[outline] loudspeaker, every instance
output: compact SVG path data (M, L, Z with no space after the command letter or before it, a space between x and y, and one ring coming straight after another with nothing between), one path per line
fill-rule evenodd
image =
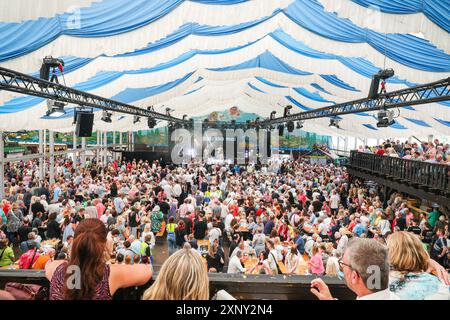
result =
M379 74L375 74L374 76L373 74L371 85L369 91L368 98L370 99L374 99L378 97L378 90L380 82L380 76Z
M77 112L76 115L76 135L79 137L91 137L92 135L93 124L94 118L94 114L91 112Z
M279 136L283 136L284 132L284 125L280 125L278 126Z

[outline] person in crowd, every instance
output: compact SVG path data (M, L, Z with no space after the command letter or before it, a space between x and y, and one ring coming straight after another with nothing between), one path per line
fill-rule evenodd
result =
M399 300L400 298L389 290L389 260L387 247L371 239L356 238L349 241L343 256L339 261L340 268L344 274L346 284L357 296L357 300ZM328 287L321 278L317 278L311 281L311 293L321 300L332 300L334 299L330 292ZM379 275L376 279L372 276L375 267Z
M389 260L391 268L389 282L390 280L390 290L397 295L403 300L450 300L450 292L448 286L441 282L438 278L427 271L433 268L434 264L430 266L430 259L428 254L425 250L418 236L409 232L402 231L391 234L388 238L387 243L389 251Z
M242 264L244 259L243 251L238 249L238 250L234 256L229 260L228 268L227 272L230 273L245 273L246 269L245 268Z
M319 275L323 275L325 271L322 255L322 250L320 246L315 245L312 249L312 255L311 259L308 263L309 268L309 272L312 274Z
M181 249L183 247L184 243L189 241L185 223L184 220L180 220L175 230L175 241L177 249Z
M142 285L146 283L150 280L152 273L151 267L142 264L130 265L106 264L108 258L106 245L107 231L103 223L97 219L85 219L77 226L71 253L70 261L57 260L47 264L45 269L47 278L50 282L50 300L83 300L87 299L100 300L111 300L115 292L120 288ZM73 275L74 270L73 266L79 267L80 277L79 288L69 286L67 279Z
M144 300L209 300L209 281L207 271L199 254L188 245L170 256L163 264L157 278L153 284L144 292L143 297Z
M11 265L15 263L15 258L13 250L8 244L8 239L5 237L1 238L0 239L0 267L6 267Z

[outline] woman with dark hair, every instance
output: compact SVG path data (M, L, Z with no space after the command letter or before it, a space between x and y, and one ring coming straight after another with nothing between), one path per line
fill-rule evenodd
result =
M180 220L176 229L175 230L175 242L177 249L181 249L186 241L187 243L188 241L188 240L185 222L182 220Z
M56 220L57 215L56 212L52 212L49 216L48 218L47 227L47 231L46 233L47 239L61 239L61 230L60 225Z
M107 264L108 257L107 250L107 231L103 223L97 219L87 219L80 222L76 229L69 262L62 260L52 262L46 265L46 276L50 282L50 300L111 300L113 295L119 288L123 288L142 285L148 282L152 274L152 269L148 265L138 264L133 265Z

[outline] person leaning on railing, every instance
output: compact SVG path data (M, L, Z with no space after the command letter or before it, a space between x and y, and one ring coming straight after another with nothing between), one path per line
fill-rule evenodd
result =
M438 265L434 260L431 260L428 254L425 250L418 236L412 232L401 231L392 234L388 237L387 242L391 269L390 274L390 290L396 294L403 300L450 300L450 294L448 285L449 281L448 276L443 268ZM435 271L443 278L442 282L435 276L429 272Z
M69 262L62 260L53 261L48 263L45 269L47 278L50 282L50 300L111 300L116 291L121 288L143 285L149 281L152 275L152 270L150 265L142 264L126 265L120 264L107 264L109 257L107 246L107 231L105 226L99 219L85 219L80 222L76 229Z
M195 250L191 248L189 244L185 244L182 249L173 254L164 262L158 275L154 283L143 293L143 300L209 300L209 281L207 271L199 253Z
M343 256L339 261L340 268L344 274L346 284L357 296L357 300L399 300L399 297L389 291L389 269L388 252L387 247L378 242L371 239L354 238L348 242L347 247ZM328 287L322 279L318 278L311 281L311 291L315 296L321 300L332 300L334 299L330 292Z

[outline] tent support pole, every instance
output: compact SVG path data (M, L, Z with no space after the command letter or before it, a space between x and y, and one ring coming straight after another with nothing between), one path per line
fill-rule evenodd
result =
M50 130L49 131L49 147L50 159L49 178L49 182L51 185L54 184L55 180L54 167L55 163L53 162L55 161L54 156L54 131Z

